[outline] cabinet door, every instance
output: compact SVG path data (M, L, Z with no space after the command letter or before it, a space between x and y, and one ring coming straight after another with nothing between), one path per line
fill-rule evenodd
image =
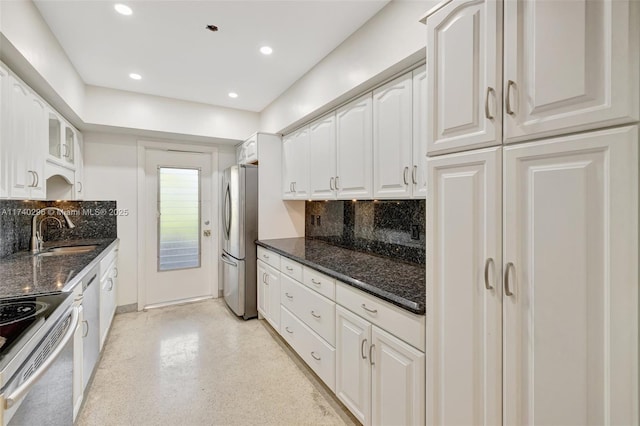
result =
M310 199L326 200L335 198L335 193L334 189L336 172L336 126L335 113L332 113L311 124L309 128L309 171L308 169Z
M371 345L371 324L363 319L340 306L336 306L336 387L335 392L337 396L362 424L367 425L371 423L371 376L369 356L369 349Z
M337 140L337 165L336 186L338 199L346 199L359 198L364 199L372 197L372 168L373 164L372 155L372 98L370 93L336 110Z
M427 424L458 425L501 425L502 328L501 281L502 250L501 231L501 148L489 148L482 150L454 154L428 159L427 234L427 295L426 319L427 327Z
M505 176L504 181L505 230L503 248L505 267L504 290L504 424L517 425L638 424L638 159L638 128L634 126L575 135L505 148L504 153Z
M74 168L75 164L76 131L67 124L64 127L64 134L63 157L65 164L69 167Z
M81 133L76 133L76 166L75 170L74 199L80 200L84 199L84 157L83 159L84 149L83 138Z
M48 112L44 102L31 93L29 97L28 124L28 147L27 151L28 157L28 170L35 175L35 181L30 188L29 195L30 199L46 199L46 183L45 168L48 149Z
M433 155L501 144L501 102L502 2L491 0L454 0L427 19L427 103L428 153Z
M372 342L374 349L372 356L372 417L371 425L415 425L420 426L425 424L425 354L383 330L373 326L372 333Z
M513 0L505 2L504 86L505 100L505 141L511 142L539 137L599 128L615 124L637 121L640 117L639 108L640 73L638 69L640 42L638 31L640 24L640 4L634 0L542 1Z
M28 156L29 136L28 127L29 123L30 95L25 85L24 85L13 77L9 77L9 106L11 111L10 116L10 128L9 149L11 161L10 182L10 197L15 198L29 198L30 191L30 187L36 183L35 175L33 171L28 172L30 166L30 162Z
M412 192L413 198L425 198L427 193L427 139L428 135L427 118L427 90L426 65L413 71L413 146L412 155L413 159L412 178L413 187Z
M283 199L294 199L295 193L293 187L293 183L296 170L296 166L294 162L294 151L295 135L289 135L283 138L282 151L282 171Z
M309 128L306 127L295 133L295 140L292 146L293 152L293 165L294 169L293 182L293 188L295 193L294 197L297 199L309 199L309 169L308 165L309 159L308 155L309 139Z
M9 183L10 157L8 147L11 139L9 134L11 109L8 104L10 100L8 90L10 87L8 71L4 68L0 66L0 197L4 198L9 196Z
M265 319L268 317L267 308L269 302L268 299L268 294L266 280L266 274L267 276L266 268L264 264L260 259L257 262L257 308L259 312Z
M266 318L276 330L280 330L280 272L270 267L265 267L266 277L265 283L266 285L265 290Z
M373 154L374 198L410 198L412 189L411 179L412 165L412 134L413 130L412 115L412 74L408 73L384 85L373 92Z

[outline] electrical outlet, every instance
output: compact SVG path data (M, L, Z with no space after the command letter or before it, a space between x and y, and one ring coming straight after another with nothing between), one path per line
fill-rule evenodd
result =
M317 215L316 220L318 226L321 226L321 216L319 215Z
M419 235L419 229L420 229L419 225L412 225L411 228L411 239L415 240L419 240L420 236Z

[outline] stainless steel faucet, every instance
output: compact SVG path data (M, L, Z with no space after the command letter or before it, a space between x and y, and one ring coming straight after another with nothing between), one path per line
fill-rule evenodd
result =
M34 215L32 221L32 232L30 244L30 249L32 253L39 253L42 249L43 242L41 230L39 232L37 226L37 221L38 217L44 215L47 211L52 211L60 213L64 218L66 224L69 229L75 228L75 226L72 222L68 216L62 209L55 207L46 207L39 210ZM41 220L43 221L50 216L46 216Z

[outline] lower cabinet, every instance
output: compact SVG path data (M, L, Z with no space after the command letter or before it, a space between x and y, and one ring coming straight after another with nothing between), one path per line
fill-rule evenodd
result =
M258 311L276 330L280 330L280 272L259 259L257 268L258 272Z
M338 306L336 310L336 394L359 421L366 425L388 425L392 424L413 425L423 425L425 420L424 406L425 382L425 358L424 354L401 340L342 307Z
M84 330L83 323L82 288L79 285L73 292L74 304L78 305L78 312L79 316L78 321L78 325L75 331L74 336L73 351L74 355L73 362L73 419L75 420L80 410L83 400L84 391L83 384L83 334Z
M114 259L107 268L105 272L101 270L100 293L100 348L102 349L114 316L116 307L116 295L118 271L117 266L117 259Z

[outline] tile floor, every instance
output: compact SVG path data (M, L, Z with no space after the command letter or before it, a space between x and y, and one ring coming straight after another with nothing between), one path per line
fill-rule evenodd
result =
M100 362L77 422L78 426L109 425L300 425L304 424L333 425L355 424L355 420L279 338L274 338L275 332L259 320L242 321L233 316L221 299L217 299L116 316Z

